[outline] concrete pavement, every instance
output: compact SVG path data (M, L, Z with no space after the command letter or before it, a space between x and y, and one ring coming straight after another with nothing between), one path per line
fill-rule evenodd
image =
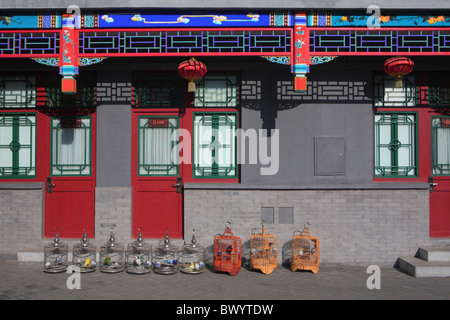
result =
M173 275L161 275L152 273L145 275L132 275L125 272L117 274L107 274L97 271L93 273L80 275L80 289L70 290L66 284L71 275L67 273L55 274L44 273L41 267L19 266L13 261L0 261L0 300L167 300L178 301L174 304L183 306L183 301L195 301L230 300L234 302L256 301L335 300L450 300L450 278L415 278L405 274L392 267L381 267L379 281L380 289L367 289L367 279L374 274L367 273L367 267L359 267L321 264L319 273L315 274L308 271L292 272L281 265L270 275L265 275L260 272L242 268L238 275L234 277L224 273L217 273L208 269L201 275L188 275L180 273Z

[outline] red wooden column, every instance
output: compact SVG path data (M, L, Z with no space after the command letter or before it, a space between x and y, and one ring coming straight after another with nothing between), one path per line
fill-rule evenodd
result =
M307 89L307 79L306 74L309 73L310 59L310 48L309 31L307 25L307 12L297 12L294 17L294 32L293 65L293 71L295 75L294 84L294 90L298 92L305 92Z
M60 46L61 50L60 65L60 73L62 76L61 91L66 94L75 94L77 90L76 81L75 77L78 73L78 33L75 28L75 20L77 17L73 14L64 14L62 17L62 27L61 42Z

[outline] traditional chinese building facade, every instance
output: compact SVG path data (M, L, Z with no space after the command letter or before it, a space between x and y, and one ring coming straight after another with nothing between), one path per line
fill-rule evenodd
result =
M450 230L450 116L448 112L450 104L450 10L413 6L410 11L398 7L378 8L313 7L299 4L272 9L264 6L227 8L167 7L120 7L106 5L62 7L57 0L53 6L26 8L10 4L0 11L0 217L1 253L8 254L41 246L57 233L62 239L79 239L84 231L99 243L105 239L112 227L124 243L137 236L139 228L147 239L162 239L167 232L181 243L194 230L203 243L210 243L229 221L236 236L249 240L252 229L264 222L277 237L280 248L291 239L294 232L307 226L320 239L322 262L361 264L372 263L393 263L399 255L413 255L420 245L449 245ZM385 62L394 56L409 60L409 69L398 79L386 73ZM186 71L182 64L195 60L198 69ZM194 91L189 90L188 77L196 78Z

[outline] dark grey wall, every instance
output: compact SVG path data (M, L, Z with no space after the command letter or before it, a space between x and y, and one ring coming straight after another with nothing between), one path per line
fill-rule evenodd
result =
M261 98L259 102L243 100L242 117L242 127L245 131L251 128L260 129L279 129L279 172L274 176L261 176L260 168L268 166L246 164L242 166L242 183L247 184L310 185L332 184L371 183L373 162L372 157L372 131L371 70L349 70L350 65L342 64L342 70L328 71L324 65L321 70L313 70L309 78L309 94L301 95L292 92L292 75L284 70L271 71L269 77L263 72L243 70L243 79L261 79ZM320 146L334 141L339 145L330 145L329 151ZM319 140L324 137L328 140Z
M126 187L131 186L131 136L132 132L131 125L131 106L129 102L117 101L117 96L121 97L121 92L117 90L116 83L130 83L131 79L131 72L115 71L106 71L98 72L97 81L99 85L99 105L97 109L97 187Z

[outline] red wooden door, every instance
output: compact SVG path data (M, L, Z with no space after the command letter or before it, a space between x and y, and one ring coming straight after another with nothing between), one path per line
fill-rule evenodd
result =
M49 171L46 182L45 211L45 236L51 238L57 233L63 238L78 238L82 235L85 228L89 237L93 238L95 234L95 188L96 184L95 163L96 119L95 114L87 116L61 116L49 117L50 125L49 149L50 159Z
M431 116L431 171L432 175L429 179L430 185L430 236L434 238L441 237L450 237L450 117L446 116Z
M180 118L177 111L161 110L147 111L133 110L133 172L132 176L133 194L133 236L137 237L137 231L140 227L144 236L151 238L162 238L168 231L171 238L182 239L183 235L182 212L183 208L182 177L182 169L179 164L179 153L178 149Z
M431 186L430 187L430 236L434 238L445 237L450 237L450 177L433 177L432 181L430 181Z

